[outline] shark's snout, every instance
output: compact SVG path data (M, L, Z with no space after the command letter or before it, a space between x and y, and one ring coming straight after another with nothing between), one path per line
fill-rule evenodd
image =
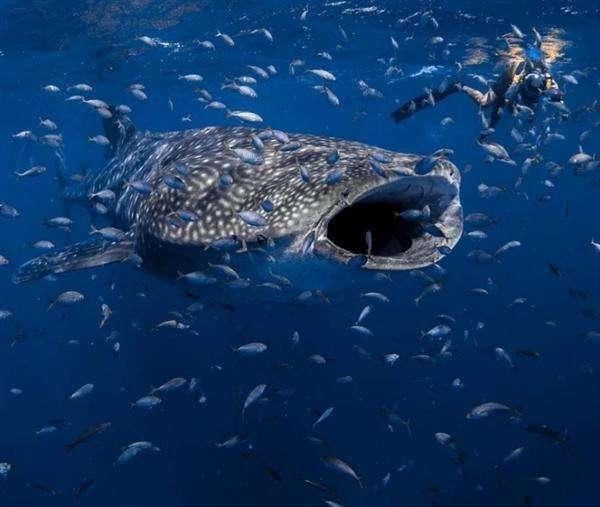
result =
M452 163L442 158L427 175L410 174L383 181L337 205L323 218L316 230L315 253L347 264L359 255L366 259L364 268L391 270L413 269L426 266L438 261L456 245L462 233L463 216L459 193L460 187L460 173Z

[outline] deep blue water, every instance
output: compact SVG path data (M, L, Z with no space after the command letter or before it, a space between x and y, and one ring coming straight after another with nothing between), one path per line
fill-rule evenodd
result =
M593 1L379 2L326 2L42 1L2 1L0 26L0 200L20 210L18 219L0 218L0 253L11 261L0 268L0 308L14 314L0 322L0 462L12 465L5 479L0 478L0 505L75 505L74 492L85 479L95 480L77 502L83 505L151 506L320 505L327 499L345 506L595 505L597 501L600 339L592 333L600 324L598 252L589 241L600 238L597 173L578 175L568 159L580 149L593 156L600 151L597 108L590 107L599 96L598 7ZM75 83L89 83L94 91L82 95L132 107L131 118L139 130L161 131L240 124L219 111L205 110L193 89L205 88L230 108L258 112L266 127L350 139L401 152L428 154L441 147L454 149L451 159L462 172L461 198L465 213L483 212L496 220L483 241L464 236L439 266L421 270L444 286L414 305L427 283L407 271L389 272L389 279L334 265L312 273L302 261L273 264L272 270L328 295L331 302L299 302L297 286L277 293L206 287L193 299L182 284L125 262L16 286L10 280L18 265L40 254L31 244L46 238L59 248L88 238L89 226L109 223L80 206L65 207L55 175L54 150L38 142L11 137L23 129L45 135L38 118L50 118L58 125L66 164L71 174L104 166L103 149L87 141L102 131L100 116L90 107L65 101ZM396 125L388 116L396 106L447 76L458 77L468 84L483 89L470 73L492 78L512 22L531 40L534 25L546 40L552 70L572 114L561 117L541 103L531 125L505 114L492 137L511 153L517 165L487 162L475 140L481 127L475 105L461 93ZM532 165L519 188L514 187L528 153L519 152L510 131L514 126L534 140L545 128L565 136L535 150L542 162ZM277 74L258 81L256 100L220 88L226 78L251 72L246 65L275 66ZM151 410L129 408L131 403L174 376L198 380L194 393L187 386L164 394L162 404ZM342 103L336 108L311 87L321 83L302 72L315 67L329 69L338 79L329 86ZM104 421L113 423L105 433L67 454L62 448L88 426ZM522 243L499 260L480 264L467 255L477 248L492 252L512 239ZM161 452L143 452L125 464L114 464L124 446L139 440L154 442ZM471 408L488 401L504 403L515 410L475 420L464 417ZM81 291L86 299L74 307L46 310L48 302L67 289ZM323 456L337 456L353 466L365 486L323 465ZM421 339L421 333L440 323L438 314L452 315L451 332L439 340ZM178 311L195 332L154 329L155 325L172 317ZM349 329L367 302L374 308L364 323L374 336L360 336ZM258 357L241 357L231 349L254 340L269 345ZM267 383L265 395L240 418L241 407L252 387ZM67 213L75 222L70 233L46 227L44 220ZM525 430L541 423L555 429L563 444ZM49 171L34 178L16 179L13 172L44 164ZM361 79L383 93L384 99L365 98L356 83ZM93 392L81 400L64 399L87 382L94 384ZM390 303L368 302L359 294L369 290L386 294ZM234 449L214 446L240 433L249 437ZM477 189L481 183L502 188L498 196L485 199ZM143 82L149 100L137 101L127 88ZM169 47L149 47L139 36L160 37ZM64 420L53 434L35 434L54 419ZM99 329L102 302L114 311L105 326ZM199 86L176 78L189 72L204 76ZM215 36L218 29L235 38L231 49ZM307 62L292 77L287 68L297 57ZM456 443L443 447L433 435L449 433ZM314 420L329 406L333 415L313 429ZM389 352L400 356L392 367L378 359ZM212 40L217 50L200 49L195 40ZM332 489L324 493L305 484L306 478ZM508 352L514 368L493 351L498 346ZM372 361L356 355L354 344L370 352ZM524 447L518 460L502 463L518 447ZM275 41L248 31L265 27ZM186 308L199 301L204 308L192 316ZM119 354L113 354L112 332L118 332ZM308 359L315 353L328 359L322 366ZM559 164L563 171L550 175L547 162ZM439 355L446 340L451 340L450 356ZM40 90L50 83L61 88L56 94ZM487 295L473 295L472 288L486 288ZM448 127L439 122L448 115L455 121ZM354 381L344 385L336 379L350 375ZM520 355L522 349L535 351L539 357ZM413 358L423 353L432 359L426 363ZM459 465L454 446L465 453ZM323 50L331 54L331 61L316 55ZM411 77L430 65L436 70ZM393 63L402 73L386 72ZM463 389L451 386L460 377Z

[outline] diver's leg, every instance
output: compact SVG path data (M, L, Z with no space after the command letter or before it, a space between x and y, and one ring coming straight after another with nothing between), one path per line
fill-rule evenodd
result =
M488 107L495 102L496 98L496 94L492 90L488 90L485 94L475 89L465 85L464 84L461 88L463 92L464 92L476 102L479 106L484 108Z
M398 123L406 119L415 113L432 105L430 99L432 97L435 103L439 102L443 100L461 89L461 85L458 83L453 83L441 88L441 87L422 94L413 98L401 106L391 113L391 117Z
M500 106L496 104L493 108L490 118L489 124L489 128L495 128L496 125L500 119Z

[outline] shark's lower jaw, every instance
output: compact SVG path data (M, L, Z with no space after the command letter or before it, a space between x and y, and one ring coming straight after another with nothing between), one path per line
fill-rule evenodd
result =
M391 270L403 270L420 268L437 262L455 246L462 234L463 216L459 193L460 187L460 174L457 168L447 160L440 160L429 174L401 176L382 182L336 206L321 220L316 230L314 251L318 255L344 263L352 263L353 259L363 259L361 266L368 269ZM401 213L408 210L422 210L426 205L430 210L429 217L407 219L402 217ZM370 236L370 247L366 236Z

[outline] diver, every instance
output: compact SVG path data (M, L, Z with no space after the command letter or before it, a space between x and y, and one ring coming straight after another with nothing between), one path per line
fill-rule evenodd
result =
M500 76L485 93L457 82L449 83L446 78L437 89L426 89L424 93L412 99L394 111L391 116L398 123L411 116L416 112L427 107L431 106L453 94L460 91L468 95L483 110L491 110L490 117L485 128L494 128L500 119L503 109L513 114L523 110L528 111L533 120L534 108L543 96L554 102L562 102L563 94L551 74L541 49L541 40L536 36L537 44L526 51L523 56L509 61L505 66Z

